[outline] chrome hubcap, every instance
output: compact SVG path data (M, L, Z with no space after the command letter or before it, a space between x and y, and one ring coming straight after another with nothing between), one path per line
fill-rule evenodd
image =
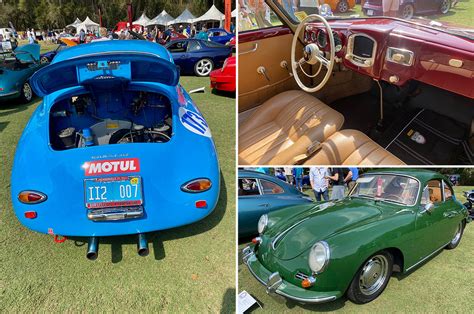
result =
M413 11L411 6L406 6L404 9L403 13L403 17L406 18L411 18L413 15Z
M371 295L377 292L383 285L387 277L388 273L388 262L385 256L381 255L376 255L369 260L364 266L360 275L359 282L359 287L361 291L364 295Z
M31 88L29 84L25 83L23 87L23 93L26 99L29 100L32 98L32 92Z
M48 63L49 61L46 57L42 57L44 58L41 58L41 63Z
M461 237L462 223L459 224L454 237L451 242L451 244L455 244L459 241Z
M339 11L342 12L346 12L348 10L346 2L341 2L339 6Z
M200 60L197 65L197 72L201 75L206 75L210 73L212 68L212 65L210 61L208 60Z
M441 11L442 13L446 13L448 10L448 2L449 1L445 0L442 2Z

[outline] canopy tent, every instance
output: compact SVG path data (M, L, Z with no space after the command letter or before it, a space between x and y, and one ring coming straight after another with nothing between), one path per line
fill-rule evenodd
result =
M76 26L82 23L77 17L76 20L72 23L66 26L66 28L76 28Z
M213 20L217 21L221 21L224 19L225 15L218 10L215 6L216 5L212 5L212 6L206 13L199 17L194 19L193 22L209 21Z
M164 10L161 13L154 18L148 22L147 26L152 25L166 25L171 21L175 19Z
M177 18L168 22L168 25L184 23L188 23L189 24L193 23L195 16L187 9L185 9Z
M133 24L143 26L147 26L147 25L150 21L150 19L146 16L145 12L143 12L139 19L133 22Z
M235 9L231 12L231 16L232 18L236 18L237 16L237 12L238 14L237 8Z
M94 22L87 16L85 20L81 23L75 26L78 33L83 28L85 31L90 30L94 32L98 32L99 28L99 24Z

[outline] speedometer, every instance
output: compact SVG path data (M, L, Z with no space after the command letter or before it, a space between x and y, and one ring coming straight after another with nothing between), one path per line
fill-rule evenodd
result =
M325 48L327 44L327 39L326 32L322 30L319 30L317 36L317 43L320 48Z
M341 51L342 47L342 41L339 35L336 31L331 32L333 33L335 47L335 51L336 53L340 51Z

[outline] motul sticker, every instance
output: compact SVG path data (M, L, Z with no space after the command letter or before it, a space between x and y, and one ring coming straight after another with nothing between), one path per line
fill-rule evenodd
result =
M100 175L113 174L132 173L141 171L140 170L139 158L125 158L127 159L104 160L96 161L92 161L84 163L83 167L85 172L85 176L93 176Z

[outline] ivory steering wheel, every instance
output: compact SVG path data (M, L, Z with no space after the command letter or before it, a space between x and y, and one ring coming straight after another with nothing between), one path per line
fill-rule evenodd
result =
M324 17L312 13L303 19L297 28L293 37L291 49L291 56L292 72L297 83L301 89L307 92L312 93L322 89L329 79L331 75L335 60L335 47L334 38L331 27ZM323 52L321 51L316 43L310 43L303 48L303 56L300 60L296 61L296 47L300 33L306 26L309 20L318 20L324 24L329 39L330 51L330 56L329 60L325 57ZM301 80L298 73L298 69L300 69L304 75L310 78L315 78L320 72L323 65L327 70L327 71L322 81L317 85L313 87L306 86ZM319 68L315 74L311 75L305 72L302 66L306 63L312 65L319 63Z

